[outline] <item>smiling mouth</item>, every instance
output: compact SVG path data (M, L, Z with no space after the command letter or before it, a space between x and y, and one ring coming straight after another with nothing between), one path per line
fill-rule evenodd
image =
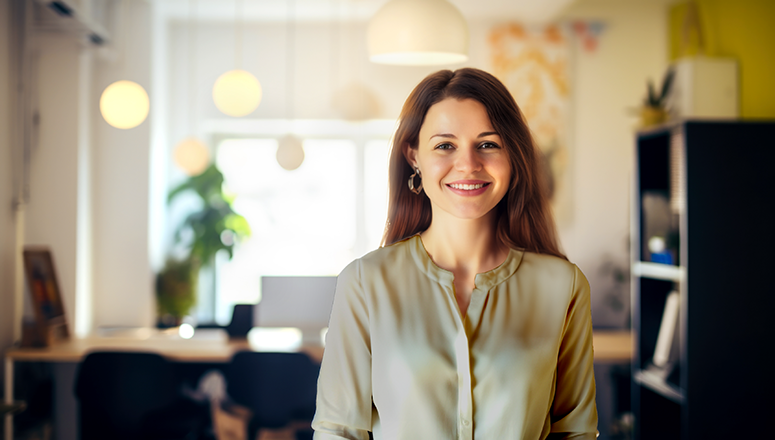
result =
M490 184L490 183L465 184L460 184L454 183L452 184L448 184L447 186L454 189L463 190L476 190L484 187Z

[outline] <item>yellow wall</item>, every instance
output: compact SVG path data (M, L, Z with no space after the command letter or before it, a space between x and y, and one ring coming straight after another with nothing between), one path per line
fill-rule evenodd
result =
M741 116L745 118L775 118L775 0L696 0L705 44L705 55L731 57L738 59L740 78ZM688 7L688 3L681 3L670 7L670 59L674 60L683 56L698 54L698 39L696 34L690 33L688 44L684 42L684 21Z

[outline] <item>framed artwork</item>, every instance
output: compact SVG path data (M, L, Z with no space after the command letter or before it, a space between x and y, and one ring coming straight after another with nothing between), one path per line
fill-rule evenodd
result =
M490 30L488 42L491 55L492 73L501 80L515 98L533 135L534 140L542 155L548 194L558 226L568 225L572 220L572 210L571 153L568 138L570 127L571 92L570 51L569 36L566 27L557 24L543 25L523 25L516 22L497 26Z
M50 345L60 339L65 339L69 337L69 333L60 290L51 252L48 248L36 247L26 247L23 254L26 277L32 301L36 321L37 337L33 339L40 345Z

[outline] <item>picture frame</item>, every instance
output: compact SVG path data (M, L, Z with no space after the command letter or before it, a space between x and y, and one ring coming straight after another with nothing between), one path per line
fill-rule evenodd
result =
M34 330L36 334L31 339L37 345L49 346L60 340L69 338L68 324L51 250L46 247L25 247L23 254L24 265L27 283L30 292L35 318Z

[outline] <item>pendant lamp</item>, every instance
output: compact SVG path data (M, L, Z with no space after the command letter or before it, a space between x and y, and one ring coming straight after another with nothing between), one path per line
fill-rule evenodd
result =
M294 89L295 67L294 69L295 55L295 4L294 0L287 0L288 16L286 26L286 39L288 46L286 62L286 100L288 107L288 112L287 116L291 125L291 132L278 140L278 147L276 151L276 159L279 165L286 170L292 171L300 167L305 158L303 146L303 140L293 134L294 118L294 102L295 98Z
M303 163L305 156L302 140L293 134L289 134L278 140L278 148L276 152L276 159L279 165L286 170L291 171L297 169Z
M149 114L150 104L148 93L140 84L129 80L118 80L107 86L103 91L100 97L99 106L101 115L108 124L118 129L130 129L142 124ZM126 46L127 36L124 32L118 39L120 43L118 71L123 71L126 66ZM126 5L122 2L119 16L120 21L127 16ZM117 26L121 29L126 29L123 22Z
M216 81L213 88L213 99L217 108L226 115L236 117L240 117L245 116L253 112L259 106L262 96L262 89L260 84L256 77L249 72L239 69L235 69L222 74Z
M206 170L210 162L209 150L205 144L195 136L188 136L176 144L173 154L175 164L189 176L197 176ZM187 106L189 125L188 129L192 130L196 127L197 89L196 61L197 35L195 31L195 12L196 0L189 0L188 47L188 83L189 91L188 96L189 102Z
M375 15L371 20L368 27L368 44L370 59L373 63L402 65L432 65L462 63L468 59L469 34L466 20L458 9L446 0L389 0Z
M339 86L341 76L340 71L341 60L339 54L343 51L340 47L340 42L344 41L344 52L355 51L352 39L340 39L342 19L341 21L339 15L336 11L331 13L335 20L335 25L331 34L331 44L333 54L330 65L331 69L330 77L332 81L330 88L333 92L331 98L331 106L335 113L346 120L353 121L362 121L377 118L380 114L380 103L378 98L369 86L357 79L350 79L343 87ZM344 68L358 77L362 70L353 71L348 65Z
M249 72L240 69L242 54L242 26L241 12L242 0L236 0L235 51L235 64L238 68L226 72L217 79L213 87L212 94L215 105L220 111L229 116L238 117L246 116L254 111L260 103L262 98L262 88L257 78Z
M149 111L149 98L147 93L142 86L132 81L124 80L120 80L111 84L105 89L101 95L99 106L101 114L107 123L112 126L121 129L128 129L133 128L139 125L147 118Z
M175 147L173 155L175 164L189 176L195 176L199 175L206 170L210 162L210 156L208 148L204 143L194 136L190 136L179 142Z

